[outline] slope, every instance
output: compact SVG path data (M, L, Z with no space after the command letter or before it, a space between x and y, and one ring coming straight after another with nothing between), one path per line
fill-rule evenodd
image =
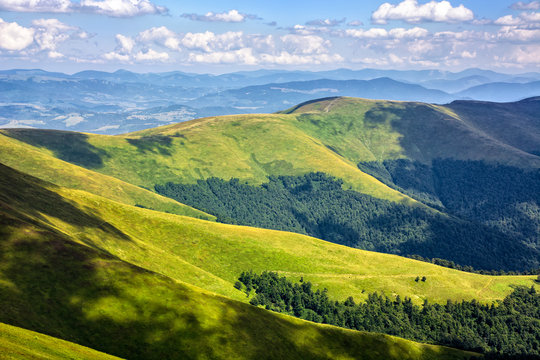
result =
M0 352L4 360L29 359L57 359L108 360L119 359L119 358L103 353L72 343L45 335L28 330L0 323Z
M127 183L112 177L98 173L59 159L54 156L55 152L42 147L33 147L12 137L8 137L0 131L0 151L3 163L23 172L27 172L46 181L52 182L58 185L88 191L125 204L136 205L161 211L211 220L216 218L198 210L164 197L142 188ZM66 145L76 149L75 154L69 155L80 165L99 162L99 157L91 147L84 145L85 134L66 133L57 131L44 131L49 147L56 148ZM18 130L12 130L15 134Z
M441 106L412 102L373 101L353 98L330 98L304 103L283 112L296 115L297 125L310 135L317 138L354 163L404 158L428 164L435 158L448 158L466 160L480 160L521 167L540 167L540 157L516 147L516 141L508 141L510 136L518 138L526 131L540 132L537 111L540 101L532 99L518 103L500 104L461 101L453 103L448 106ZM540 136L528 136L528 148L540 149ZM498 134L507 133L507 137L497 136L487 126L488 119L497 118L491 122L498 123ZM528 124L516 133L519 125L512 125L516 121L520 124ZM477 114L484 114L479 120Z
M260 359L284 358L313 359L380 359L466 359L474 354L447 348L420 344L388 336L351 331L312 323L284 316L213 294L187 284L130 264L103 250L74 242L51 222L69 222L74 225L100 228L111 237L122 237L125 243L133 240L109 222L100 222L98 209L85 208L68 198L61 196L59 192L83 194L75 190L64 190L1 165L0 218L1 245L0 278L0 321L56 337L122 357L133 359L215 358ZM100 198L101 203L128 208L148 214L177 217L131 207ZM31 348L36 351L38 344L32 343ZM88 198L99 198L89 194Z
M289 122L292 117L285 115L239 115L214 118L207 118L122 136L106 136L75 133L20 129L12 130L3 130L2 134L34 146L59 158L101 173L112 176L132 184L148 188L170 181L192 182L214 176L227 179L234 177L261 184L270 175L295 175L315 171L322 171L343 179L348 185L364 193L380 198L396 201L413 201L359 170L356 165L326 147L321 141L306 134ZM63 137L61 143L54 137Z
M45 226L52 227L77 242L176 280L186 282L235 299L247 301L245 294L232 287L240 272L251 269L255 271L272 270L314 282L319 287L326 287L335 298L343 300L350 295L360 300L375 290L390 295L409 296L417 303L427 299L433 302L443 302L447 300L476 299L485 302L501 299L510 292L512 284L532 285L534 276L488 276L462 272L396 256L353 249L298 234L222 224L132 207L81 191L56 187L1 166L0 199L13 211L19 211ZM430 280L420 285L413 280L419 275L425 276Z

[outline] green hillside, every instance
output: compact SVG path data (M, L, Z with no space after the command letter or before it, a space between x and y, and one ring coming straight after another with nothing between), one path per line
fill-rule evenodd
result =
M369 100L353 98L331 98L301 104L283 112L295 116L296 125L310 135L320 140L353 163L375 161L392 160L404 158L429 164L433 159L446 158L465 160L480 160L521 167L540 167L540 157L534 152L540 150L540 127L537 120L540 99L504 104L469 102L456 102L446 106L441 106L422 103ZM522 148L517 145L522 137L526 138L527 147Z
M84 190L117 201L130 205L139 205L160 211L212 220L214 217L165 197L156 194L148 190L73 164L57 158L55 152L43 147L35 147L7 136L0 130L0 151L2 163L20 171L25 172L44 180L65 187ZM54 131L44 131L36 134L47 141L50 147L64 146L77 138L84 138L86 134L69 133ZM74 144L66 145L76 149L82 142L77 140ZM79 157L81 150L74 150L77 158ZM15 134L18 130L12 130Z
M175 215L159 213L122 204L78 190L61 188L0 165L0 321L86 346L118 356L133 359L193 358L254 359L290 358L295 359L465 359L475 354L437 346L424 345L389 336L351 331L324 325L319 325L274 313L206 291L182 281L189 278L188 267L171 277L164 276L165 267L156 273L158 258L163 263L169 263L162 250L178 248L177 256L187 250L201 261L220 254L210 252L211 245L196 252L193 247L206 241L217 247L212 236L222 244L221 259L203 262L214 266L221 265L223 273L236 272L227 266L233 263L234 237L246 243L267 244L271 241L287 242L289 238L296 237L311 241L313 248L323 252L350 252L349 256L358 261L365 253L296 235L229 226ZM259 259L279 263L287 249L273 250ZM41 343L34 335L35 342L30 343L32 353L40 350ZM337 258L327 264L329 269L342 261ZM181 269L174 262L167 267ZM219 263L228 257L227 265ZM127 262L132 257L135 265ZM252 256L258 248L252 248ZM137 266L146 263L147 267Z
M510 284L532 285L534 276L487 276L454 270L396 256L359 250L292 233L222 224L148 210L122 204L82 191L57 187L3 167L0 182L0 200L9 205L12 210L21 212L46 226L50 226L79 243L104 252L141 267L241 301L247 301L245 295L232 286L241 272L247 270L261 271L270 270L311 281L321 288L326 287L335 298L342 300L349 296L362 299L370 292L377 291L392 295L408 296L420 304L424 298L436 303L448 300L475 299L486 302L504 298L511 291ZM419 275L428 277L429 281L419 284L413 280Z
M0 323L0 348L1 358L7 360L26 360L30 359L34 360L49 359L71 359L94 360L113 360L119 358L103 353L72 343L28 330Z
M106 136L74 133L19 129L15 130L2 130L2 134L34 146L40 150L64 160L119 179L135 185L153 189L154 185L172 181L193 182L213 176L228 179L233 177L247 180L253 183L261 183L266 180L268 175L297 175L313 171L321 171L345 180L348 185L364 193L380 198L396 201L413 201L359 170L355 163L344 158L328 148L319 140L310 136L289 121L295 117L284 115L240 115L196 120L125 136Z

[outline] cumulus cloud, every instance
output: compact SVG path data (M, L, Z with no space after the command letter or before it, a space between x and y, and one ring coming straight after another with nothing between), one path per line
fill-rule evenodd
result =
M150 43L148 42L153 42L168 48L172 50L180 50L180 40L177 34L164 26L160 27L154 27L150 29L144 31L139 34L137 39L141 42Z
M449 1L431 1L428 3L420 5L417 0L405 0L396 5L385 3L379 6L377 10L372 13L371 19L374 24L385 24L390 20L402 20L410 23L427 22L444 22L451 23L469 21L473 20L474 16L473 12L461 4L454 8Z
M82 0L78 3L71 0L0 0L0 10L22 12L39 12L62 13L85 12L99 14L114 17L131 17L150 14L163 14L168 12L167 8L160 6L154 4L148 0Z
M26 48L32 44L34 40L34 29L21 26L15 22L6 22L0 18L0 49L11 51L18 51L22 50Z
M497 34L497 38L500 40L505 40L517 42L535 42L540 40L540 29L522 29L514 27L506 26L500 29Z
M327 48L330 44L330 41L326 40L321 37L312 35L308 35L306 36L293 34L283 35L280 39L284 43L285 49L294 54L322 54L328 52Z
M209 31L202 33L188 33L182 38L181 43L183 46L189 49L198 49L206 52L219 51L225 51L236 50L243 47L243 32L228 32L221 34L216 34Z
M306 22L306 25L315 26L334 27L339 25L345 22L346 18L344 18L340 20L336 19L317 19Z
M259 17L255 15L240 13L237 9L232 9L231 11L219 13L209 12L203 15L199 14L191 13L185 13L180 16L187 18L194 21L215 22L224 22L237 23L246 21L248 19L259 19Z
M361 21L357 20L354 20L349 22L346 24L349 26L362 26L365 24Z
M144 52L142 51L137 52L134 56L134 59L137 61L160 62L164 62L168 60L169 60L169 54L165 52L158 52L152 49L148 49L148 50Z
M48 51L48 57L52 59L56 59L64 57L64 55L57 51L58 46L68 40L81 40L87 39L91 36L77 27L69 25L62 22L57 19L37 19L31 22L35 33L34 38L37 48L32 51Z
M523 12L517 16L511 15L507 15L499 18L494 21L494 24L504 26L514 26L524 28L536 28L540 27L540 12Z
M60 13L64 13L69 12L73 10L73 5L71 0L0 0L0 10L8 11L23 12L41 12Z
M162 14L168 12L167 8L160 6L154 4L148 0L81 0L80 5L80 9L83 11L114 17L131 17L150 14Z
M540 0L534 0L536 1L524 2L520 1L511 5L511 8L517 10L539 10L540 8Z
M131 53L135 45L135 42L131 37L122 35L123 34L117 34L116 37L115 36L118 45L117 47L117 51L121 53L127 54Z
M396 28L389 30L382 28L371 28L367 30L357 29L349 29L345 30L345 35L349 37L357 38L362 39L413 39L422 38L426 37L429 33L425 28L415 27L410 29L400 28Z

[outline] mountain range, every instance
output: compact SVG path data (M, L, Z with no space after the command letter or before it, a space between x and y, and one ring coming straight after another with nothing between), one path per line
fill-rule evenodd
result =
M408 71L365 69L356 71L344 69L319 72L264 70L217 75L176 72L138 74L124 70L114 72L84 71L71 75L41 70L14 69L0 71L0 127L25 127L80 131L107 134L119 134L202 117L231 114L275 112L304 101L330 96L350 96L367 98L426 102L442 104L457 100L473 100L507 102L520 100L540 94L540 73L528 73L511 75L476 69L470 69L455 73L434 70Z

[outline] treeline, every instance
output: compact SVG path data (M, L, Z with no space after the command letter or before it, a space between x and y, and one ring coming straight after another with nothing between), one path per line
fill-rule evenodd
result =
M515 271L493 270L478 270L469 265L465 266L459 265L452 261L444 259L436 258L429 259L418 255L406 255L406 257L417 260L437 265L466 272L475 273L485 275L505 276L506 275L540 275L540 268L522 271Z
M273 272L264 272L259 275L250 271L241 274L235 287L245 290L249 295L253 290L255 294L250 301L251 305L263 306L269 310L284 313L308 320L357 330L383 333L422 342L444 345L468 350L491 354L491 358L511 357L516 358L540 356L540 295L534 288L518 287L499 304L483 305L474 300L458 302L447 301L445 305L431 304L426 301L420 306L413 304L410 298L391 298L375 293L369 294L365 302L358 303L351 297L342 302L330 300L326 290L314 290L310 282L293 283Z
M476 222L465 221L421 207L413 207L379 199L350 190L342 190L343 182L321 173L311 173L300 176L288 176L270 177L268 182L259 186L251 186L236 179L227 181L215 178L200 180L195 184L178 184L170 183L154 186L157 192L216 216L220 222L296 232L309 235L336 243L368 250L405 255L417 254L425 258L443 258L464 266L468 265L478 269L493 270L522 270L539 267L540 252L507 235Z

